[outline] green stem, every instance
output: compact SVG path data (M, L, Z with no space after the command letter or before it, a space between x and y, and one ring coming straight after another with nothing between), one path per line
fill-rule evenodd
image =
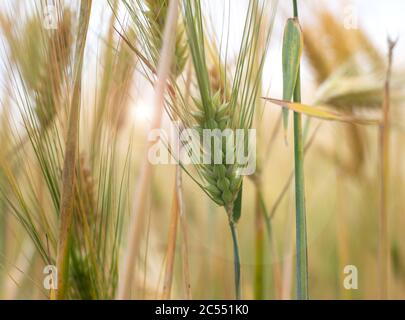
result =
M234 270L235 286L235 290L236 300L240 300L241 298L240 273L240 260L239 249L236 225L234 222L230 221L229 224L232 236L233 245L234 261Z
M263 225L265 214L263 213L261 201L261 193L260 186L256 185L255 224L255 257L256 261L255 266L255 300L264 300L264 259L265 261L264 252L264 230Z
M304 176L303 151L302 134L302 128L301 115L297 113L294 113L294 143L295 165L295 183L296 205L296 239L297 261L297 299L308 299L308 270L307 247L306 216L305 199Z
M308 272L307 249L306 215L304 178L304 152L302 134L302 119L301 114L294 112L294 146L295 168L295 183L296 205L296 239L297 261L297 299L301 300L308 299ZM294 94L294 102L300 102L300 79L298 78Z
M297 0L293 0L293 9L294 17L298 18L298 9Z
M296 206L296 244L297 258L296 265L297 299L302 300L308 299L308 270L307 247L306 214L305 198L304 175L304 148L302 132L302 118L301 114L294 112L294 147L295 169L295 184ZM300 70L298 72L297 81L295 87L293 101L296 102L301 102ZM298 18L298 11L297 0L293 0L294 10L294 17Z
M265 224L266 231L268 235L269 246L270 250L270 258L272 262L273 268L272 278L274 285L274 295L276 300L280 295L281 290L280 277L280 272L279 268L277 264L277 257L276 246L274 240L272 229L272 219L268 212L266 205L264 201L263 193L260 190L259 195L259 201Z

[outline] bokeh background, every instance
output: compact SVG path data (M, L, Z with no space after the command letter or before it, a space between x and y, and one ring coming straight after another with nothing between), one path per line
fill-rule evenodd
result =
M403 14L405 2L401 0L330 0L326 1L302 0L298 2L305 43L302 66L303 102L309 105L328 104L341 112L372 117L380 113L387 56L387 37L400 38L394 52L392 83L390 165L387 203L389 246L389 298L405 299L405 175L404 148L405 142L404 107L405 51ZM310 143L305 159L310 297L316 299L379 299L378 234L380 190L379 128L312 119L308 124L308 139ZM125 242L134 191L145 146L145 138L153 113L153 89L143 75L144 69L136 56L111 26L111 21L131 39L131 23L125 8L118 3L117 22L112 14L112 1L94 1L86 49L83 77L80 147L81 160L97 202L106 205L105 211L116 212L122 219L122 239L117 251L117 271L126 247ZM12 206L19 203L17 194L26 199L26 210L36 217L38 212L50 217L46 228L38 228L41 237L48 239L47 228L55 229L57 225L48 188L41 174L40 166L29 142L17 150L25 135L20 99L16 98L16 92L23 92L21 80L15 80L16 66L9 33L22 28L37 9L34 0L14 1L0 2L0 61L1 136L0 257L0 297L4 299L46 299L48 294L43 285L45 263ZM280 123L281 108L262 101L254 124L258 131L258 157L261 162L260 178L265 204L272 217L271 238L267 232L264 219L257 211L259 206L254 182L246 179L244 186L242 217L238 225L241 251L243 297L247 299L292 299L295 295L295 222L294 187L289 178L294 167L292 125L288 132L286 145ZM183 175L183 194L188 243L184 249L183 227L178 226L171 298L182 299L187 297L184 260L188 261L192 299L233 299L233 264L232 245L225 212L214 204L187 175ZM146 218L143 222L141 252L137 261L136 277L132 294L134 298L160 299L163 286L175 182L175 165L161 165L155 167L146 202ZM262 90L264 96L282 98L281 46L284 25L292 10L290 1L279 1L267 58L263 73ZM204 13L214 39L222 31L224 18L229 20L229 55L237 52L243 26L241 17L246 10L247 2L242 0L223 1L205 0ZM348 264L358 269L358 290L346 290L343 285L345 275L343 271ZM30 46L41 45L33 33L30 37L33 42L24 47L20 37L15 44L22 54L28 56ZM334 98L327 90L347 90L346 95ZM103 98L106 111L101 118L96 118ZM63 1L75 15L76 1ZM344 27L351 14L357 26L350 28ZM26 64L28 69L41 61L35 57ZM373 87L352 93L350 88ZM97 120L101 123L99 131L92 130ZM109 273L102 264L98 270ZM93 159L91 153L104 155ZM34 224L42 225L35 217ZM10 187L10 181L19 187Z

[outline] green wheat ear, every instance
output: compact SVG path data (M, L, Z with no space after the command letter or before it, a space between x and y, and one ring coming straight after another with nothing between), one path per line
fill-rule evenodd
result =
M164 29L167 13L169 2L168 0L146 0L145 2L147 9L146 16L151 27L150 29L152 33L151 37L155 43L155 48L161 48L162 44L162 30ZM176 78L183 72L185 65L187 61L187 41L186 43L184 28L182 24L178 24L176 32L175 57L175 61L172 67L172 73Z
M242 183L242 178L236 174L237 167L233 165L226 165L226 143L222 142L222 148L219 155L221 160L221 164L206 165L201 167L201 172L206 184L205 186L207 191L218 205L223 206L227 208L231 206L236 199ZM229 127L230 123L230 106L228 102L221 102L221 93L219 90L212 98L208 106L206 106L199 100L194 100L198 110L192 114L197 124L195 127L199 132L203 132L205 129L212 130L218 129L222 131ZM211 151L211 163L214 163L215 157L215 153ZM210 149L213 150L213 144Z

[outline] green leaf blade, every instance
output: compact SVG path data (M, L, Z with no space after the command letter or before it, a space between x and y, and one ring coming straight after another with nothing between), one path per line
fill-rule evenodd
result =
M358 124L365 125L376 125L380 123L379 119L370 118L370 119L365 118L361 118L329 110L325 107L321 106L311 106L299 103L295 103L283 100L274 99L270 98L263 98L268 101L274 104L281 106L286 109L311 117L317 118L322 120L335 121L341 122Z
M297 81L303 46L303 37L300 25L296 18L289 18L287 21L284 31L282 53L283 84L283 100L287 101L291 101ZM288 109L283 109L283 124L285 133L288 127Z

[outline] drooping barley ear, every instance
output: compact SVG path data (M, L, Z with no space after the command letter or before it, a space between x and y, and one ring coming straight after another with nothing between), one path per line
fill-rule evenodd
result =
M68 131L66 143L63 169L62 176L62 186L60 208L59 237L58 242L57 260L58 280L58 287L56 294L56 299L64 299L66 294L69 271L69 244L70 232L72 225L72 218L74 203L75 170L77 158L77 150L81 97L81 81L84 56L84 52L92 6L92 0L82 0L80 5L79 26L75 52L75 61L73 77L73 91L70 108L68 126Z
M318 24L314 27L307 27L303 30L305 41L305 53L316 75L318 84L320 85L319 92L329 93L330 97L322 93L316 100L321 99L320 104L325 103L352 115L358 108L379 108L382 103L383 92L381 82L385 63L377 49L361 28L349 33L341 27L335 16L327 11L317 15ZM327 157L340 158L337 163L343 171L352 175L358 175L366 162L366 137L364 133L359 127L352 124L343 125L350 149L351 158L345 161L337 151L327 153ZM372 85L370 74L365 75L363 70L366 63L365 58L358 62L359 51L363 54L369 64L378 75ZM319 30L324 34L322 44L319 43ZM323 49L326 45L332 49L329 53ZM351 44L347 46L343 41Z
M390 84L392 68L393 52L397 42L390 39L388 39L388 64L384 89L384 97L382 109L383 117L380 127L380 180L380 204L379 227L379 275L380 299L388 299L389 266L390 257L389 252L388 227L388 203L387 199L388 195L389 177L389 164L390 160L389 155L390 150L389 146L390 142Z

